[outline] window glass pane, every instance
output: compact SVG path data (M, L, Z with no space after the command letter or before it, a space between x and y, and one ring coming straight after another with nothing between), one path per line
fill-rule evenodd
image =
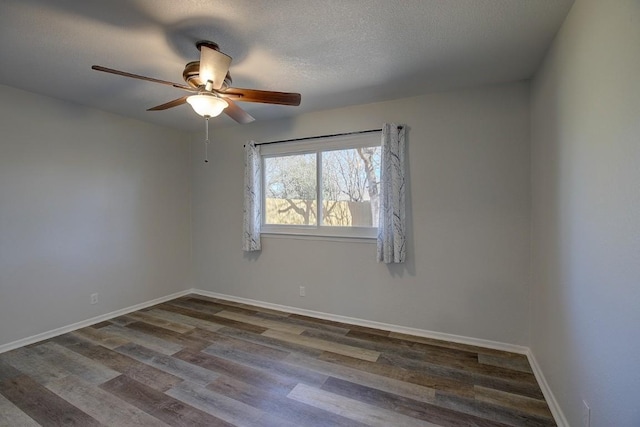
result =
M322 225L329 226L338 226L377 227L378 222L379 188L381 148L379 146L322 152L322 192L323 200Z
M316 214L317 210L316 191L316 153L293 155L274 157L268 157L264 158L265 182L265 224L313 225L317 225Z

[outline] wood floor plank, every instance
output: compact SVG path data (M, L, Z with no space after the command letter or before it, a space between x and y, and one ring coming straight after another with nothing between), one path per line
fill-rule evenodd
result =
M305 331L302 335L359 348L367 349L381 353L386 352L408 358L420 360L425 357L425 352L422 350L401 347L378 340L373 340L357 338L349 333L345 335L332 333L324 331L310 329ZM388 338L383 336L377 336L381 338Z
M316 322L283 314L284 313L277 314L258 311L255 315L255 317L259 317L267 320L271 320L291 325L300 326L306 329L311 329L324 331L336 334L345 335L349 333L351 329L344 327L339 327Z
M176 332L181 334L192 330L195 327L193 326L181 323L170 321L154 315L151 311L141 312L135 312L128 314L131 318L156 326Z
M286 395L270 392L261 388L222 375L206 387L270 414L277 420L285 420L298 426L313 427L341 426L348 427L364 427L365 424L313 406L287 398Z
M234 425L255 425L264 414L263 411L219 393L189 382L184 382L167 391L166 394L179 400L191 406L206 412Z
M535 398L539 398L542 394L541 390L532 375L516 371L511 371L513 375L511 378L496 377L477 373L473 371L452 368L447 366L405 359L387 354L382 354L378 361L381 364L400 367L416 372L434 376L444 377L475 385L480 385Z
M11 427L9 426L32 427L39 427L40 425L33 419L7 399L0 393L0 426Z
M218 350L231 352L242 351L247 353L258 354L262 357L274 360L280 360L286 357L290 352L245 340L214 332L202 330L198 328L188 334L207 341Z
M203 353L222 358L236 363L240 363L246 366L260 369L268 373L273 374L293 382L300 382L314 386L320 386L327 380L327 375L302 367L296 366L289 363L282 363L282 359L276 359L265 357L261 352L250 352L224 346L220 347L216 342L202 351Z
M212 315L227 308L227 307L222 305L206 301L201 299L191 298L180 298L166 303L173 306L182 307L192 310L201 312L207 314Z
M324 350L373 362L377 360L381 353L375 351L327 341L320 339L298 335L272 330L267 330L262 335L271 338L313 348L320 350Z
M10 379L22 375L22 374L19 370L12 366L4 359L2 354L0 354L0 381L4 381L6 379Z
M292 318L315 322L315 323L333 326L340 328L345 328L351 331L359 331L383 336L387 336L391 333L389 331L377 329L356 325L324 319L316 318L308 316L297 314L291 314L290 317Z
M101 388L113 394L155 417L172 426L182 426L186 427L197 426L232 427L233 425L212 415L186 404L172 397L144 385L122 375L101 385Z
M53 342L48 342L31 348L32 351L50 363L56 365L69 373L81 378L85 381L92 384L99 384L114 378L121 374L89 358L83 356Z
M136 344L129 343L114 350L144 363L188 381L201 385L205 385L216 379L218 375L212 371L188 362L177 357L170 357Z
M93 327L95 329L99 329L105 326L108 326L112 324L110 321L106 320L106 321L99 322L92 325L90 326Z
M72 375L48 384L47 388L106 426L167 426L167 424L108 392L91 384L85 382L79 378Z
M503 356L484 354L478 354L478 362L482 364L494 366L523 372L532 373L533 371L525 355L515 355Z
M158 306L164 310L170 311L189 316L199 319L204 320L220 325L255 333L261 333L267 329L265 328L217 316L216 315L206 311L200 311L189 308L189 304L183 304L181 305L165 303Z
M224 310L217 313L216 315L221 317L246 323L251 324L273 330L295 334L300 334L305 331L304 327L289 324L273 320L266 319L254 316L250 316L245 314L227 310Z
M502 406L474 399L458 396L443 392L436 392L436 405L455 410L459 412L476 416L500 422L512 426L543 427L555 427L556 425L553 419L510 409Z
M215 303L220 305L224 307L224 309L238 309L238 312L242 312L246 314L257 314L259 313L272 314L280 316L288 316L291 314L286 312L268 308L236 302L207 296L197 295L189 298L201 301L207 301Z
M105 333L127 339L126 345L130 343L134 343L148 348L163 354L169 355L181 350L183 346L136 330L121 326L115 325L111 325L100 329Z
M180 333L144 322L137 321L126 326L126 328L140 332L148 336L152 337L173 343L183 348L189 348L199 350L209 345L209 342L197 338L193 336L187 335Z
M356 420L371 426L378 426L385 427L393 425L400 425L404 427L437 427L437 425L388 410L364 403L359 401L305 385L300 383L288 395L289 398Z
M317 359L295 354L291 354L285 360L285 362L326 375L327 378L332 377L338 378L374 388L401 396L407 397L424 402L433 402L435 399L435 389L413 384L387 377L378 375L337 364L332 363Z
M0 361L12 366L23 374L27 375L36 382L40 384L45 384L51 381L66 377L69 373L60 367L45 360L28 348L24 347L0 354Z
M390 332L388 337L396 338L412 342L421 343L439 347L468 352L482 354L493 355L501 357L508 357L514 354L502 350L498 350L490 348L476 346L431 338L423 337L401 333L395 332Z
M256 423L247 427L299 427L302 425L281 418L281 417L269 413L265 413L260 419L258 419ZM330 425L334 426L337 424L325 424L326 427Z
M227 336L262 345L275 349L290 352L296 352L312 356L318 356L323 353L323 350L302 345L269 337L261 334L257 334L232 328L222 328L217 332Z
M399 367L366 361L359 359L330 352L325 352L317 358L324 361L339 364L372 373L438 390L444 390L454 394L474 398L474 393L473 385L455 379L415 372Z
M160 370L152 366L141 363L139 364L135 364L123 369L123 374L134 380L159 391L165 391L185 380L177 376Z
M189 305L212 311L225 311L223 310L232 311L247 315L252 315L256 314L256 307L246 305L239 303L232 303L228 301L218 300L209 298L195 297L185 297L184 301Z
M38 423L44 425L67 425L83 427L96 427L101 425L98 421L35 381L25 374L17 377L0 382L0 393Z
M544 400L531 398L515 394L480 386L474 386L475 394L475 399L484 402L490 403L544 417L548 418L552 418L552 414L547 404Z
M456 361L444 360L440 357L426 357L422 360L410 359L397 354L385 353L379 362L397 366L401 366L418 371L442 371L443 376L467 375L480 377L481 376L489 376L510 381L531 384L536 384L535 376L529 373L480 364L475 361Z
M80 336L102 346L112 349L130 342L130 339L119 336L103 331L102 328L113 325L111 322L98 329L94 326L83 328L72 332L71 334Z
M67 348L104 365L135 380L160 391L164 391L183 381L181 378L165 372L125 355L112 350L92 343L72 334L66 334L55 338L54 337L53 341Z
M146 312L147 313L156 317L175 322L183 324L192 326L200 329L214 332L225 326L204 320L195 318L181 314L156 308L154 308Z
M286 394L298 383L288 378L270 373L258 368L251 367L218 357L203 353L198 353L188 350L184 350L175 354L176 358L216 373L216 376L224 375L270 391L276 393Z
M124 327L136 321L137 320L133 318L128 315L122 315L117 317L116 317L109 320L110 323L114 325L122 326Z
M350 330L346 336L389 345L393 348L410 349L424 353L426 355L437 355L455 360L459 359L466 360L470 359L477 360L478 356L477 352L468 351L429 344L397 338L393 336L384 336L356 330Z
M386 409L395 411L411 417L424 420L445 427L506 427L506 424L500 423L471 415L461 413L429 403L390 393L374 388L331 377L323 384L322 389L342 396L351 397L365 403Z
M479 360L486 356L482 354L467 358L453 357L445 353L437 352L427 352L421 360L425 362L444 366L457 369L461 369L481 375L486 375L509 380L514 380L528 382L535 382L535 378L530 370L525 370L520 367L520 362L516 362L519 369L511 369L506 363L502 366L495 364L489 364L481 363ZM487 356L488 357L495 358L495 356Z

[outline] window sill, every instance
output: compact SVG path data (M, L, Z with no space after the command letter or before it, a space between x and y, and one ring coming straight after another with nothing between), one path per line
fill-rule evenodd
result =
M356 243L375 244L377 238L373 237L340 236L310 234L296 233L274 232L262 232L260 237L271 239L283 239L304 240L327 241L350 243Z

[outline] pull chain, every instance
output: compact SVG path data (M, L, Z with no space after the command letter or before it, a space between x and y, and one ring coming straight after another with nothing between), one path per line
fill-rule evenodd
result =
M206 163L210 162L208 160L208 155L209 135L209 118L207 115L205 118L206 122L205 135L205 158L204 162Z

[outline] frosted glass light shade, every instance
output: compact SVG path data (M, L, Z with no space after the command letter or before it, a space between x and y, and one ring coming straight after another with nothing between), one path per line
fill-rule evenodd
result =
M190 96L187 98L187 102L191 105L195 112L201 116L206 117L217 117L229 104L223 99L211 94L199 94Z

